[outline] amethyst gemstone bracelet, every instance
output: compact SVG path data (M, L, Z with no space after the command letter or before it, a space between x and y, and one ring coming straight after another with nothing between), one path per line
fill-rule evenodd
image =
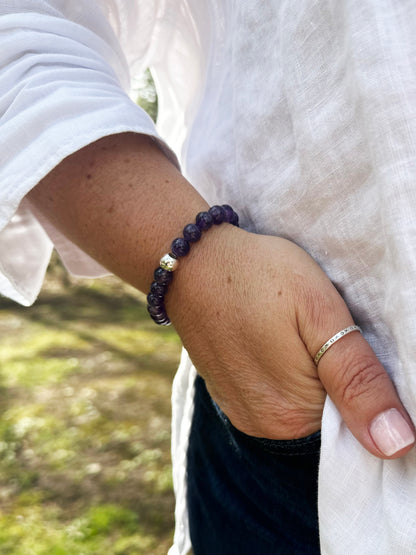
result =
M214 205L207 211L201 212L196 216L195 223L191 223L185 226L183 230L183 237L178 237L173 240L170 253L166 254L161 258L159 267L154 271L154 280L151 285L149 294L147 296L147 309L154 322L159 325L170 325L170 320L166 312L164 301L164 297L168 290L168 286L173 277L173 272L178 266L178 259L187 255L190 250L191 244L200 240L203 232L208 230L214 225L218 225L222 223L229 223L238 227L239 219L237 213L228 205Z

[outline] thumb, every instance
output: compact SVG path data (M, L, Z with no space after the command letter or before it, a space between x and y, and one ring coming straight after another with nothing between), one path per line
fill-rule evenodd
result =
M372 454L383 459L391 459L401 457L411 449L415 442L415 429L399 398L393 383L368 343L357 330L344 336L327 350L317 364L319 377L329 395L337 407L347 426L361 444ZM331 337L331 330L318 346L315 352ZM341 330L333 330L332 336Z

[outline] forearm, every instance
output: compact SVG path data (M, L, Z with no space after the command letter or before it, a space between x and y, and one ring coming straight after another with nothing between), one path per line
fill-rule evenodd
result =
M31 202L61 231L71 240L112 272L143 291L147 291L160 256L169 250L172 239L180 234L185 224L193 221L198 212L207 208L207 203L186 180L149 137L130 133L124 133L103 138L65 159L34 188L29 195Z
M358 334L350 334L334 345L319 364L319 376L312 358L329 336L354 323L346 305L324 273L306 253L291 243L282 239L251 234L226 224L210 230L181 266L169 291L166 308L199 373L203 376L212 395L237 428L248 434L275 439L289 439L308 434L319 429L326 389L352 432L371 453L384 458L398 457L408 452L414 442L414 427L385 371L364 339ZM125 134L103 139L67 158L34 189L29 198L58 228L83 249L112 271L143 291L147 291L160 256L168 251L172 240L207 204L151 140L144 136Z

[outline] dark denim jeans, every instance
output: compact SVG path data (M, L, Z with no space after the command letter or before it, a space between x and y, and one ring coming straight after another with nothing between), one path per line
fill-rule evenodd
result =
M238 431L210 397L202 379L198 377L196 383L195 409L188 452L188 502L190 521L191 538L195 555L237 555L320 554L319 544L317 506L317 481L320 446L320 432L299 440L281 441L254 438Z

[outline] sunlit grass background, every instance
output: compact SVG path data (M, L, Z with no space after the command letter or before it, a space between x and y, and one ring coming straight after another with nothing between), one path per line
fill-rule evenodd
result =
M114 278L90 281L71 279L54 259L38 302L32 308L23 308L5 299L0 300L0 553L21 555L38 554L165 554L171 541L173 526L173 501L170 456L170 400L171 380L179 359L180 342L171 328L157 328L149 318L141 295Z
M174 503L172 489L170 450L171 382L179 359L180 343L172 328L157 328L149 318L141 295L115 278L81 280L70 277L54 256L40 298L33 307L25 308L0 297L0 555L165 555L172 540ZM155 119L157 112L157 100L150 75L146 73L137 84L140 101Z

